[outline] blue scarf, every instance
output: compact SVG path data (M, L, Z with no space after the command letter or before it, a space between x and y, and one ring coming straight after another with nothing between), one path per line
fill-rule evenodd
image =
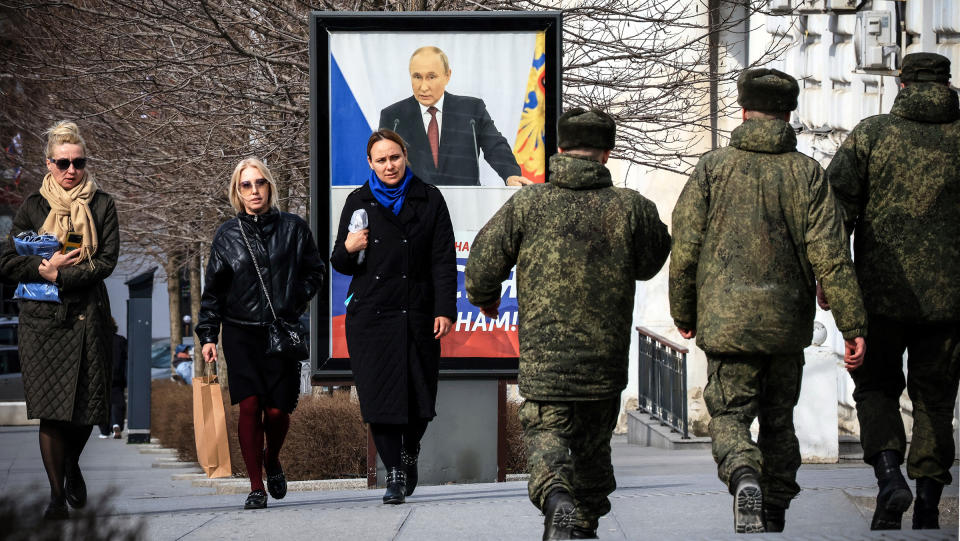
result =
M389 209L397 216L401 210L413 175L411 168L407 167L402 181L393 186L389 186L382 182L372 169L368 181L369 186L376 200Z

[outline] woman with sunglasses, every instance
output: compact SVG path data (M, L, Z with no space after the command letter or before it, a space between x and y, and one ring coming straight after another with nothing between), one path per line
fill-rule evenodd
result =
M338 233L331 257L331 265L342 274L352 276L348 291L345 325L346 339L364 422L369 423L376 448L386 470L387 489L382 502L399 505L414 492L418 479L417 464L421 440L431 419L435 416L441 340L450 330L456 314L457 275L453 228L441 190L416 178L407 164L406 144L397 133L381 128L368 139L367 156L371 171L366 183L347 197L341 216ZM350 232L353 215L365 211L368 227Z
M57 284L60 302L44 302L21 299L19 303L19 351L28 417L40 419L39 438L41 456L50 484L50 501L44 515L48 519L66 519L69 515L67 504L78 509L85 505L87 498L86 486L78 464L93 425L108 421L112 346L110 306L104 281L114 270L119 254L119 232L117 215L113 198L101 190L88 166L86 144L75 123L62 121L47 131L46 155L48 172L44 177L39 191L27 197L19 209L0 256L0 273L8 279L25 283L46 281ZM17 255L12 238L24 230L55 235L65 248L49 258Z
M288 488L279 456L299 394L300 364L297 360L267 356L268 328L275 317L295 323L306 310L309 301L322 285L325 267L308 226L300 217L277 210L277 187L270 171L263 162L255 158L241 160L232 173L227 195L238 216L222 224L215 234L207 266L196 334L202 346L203 359L208 363L216 362L218 335L222 335L222 346L228 371L231 402L239 405L238 438L251 486L244 509L259 509L268 506L262 473L265 466L267 476L267 488L274 499L283 499Z

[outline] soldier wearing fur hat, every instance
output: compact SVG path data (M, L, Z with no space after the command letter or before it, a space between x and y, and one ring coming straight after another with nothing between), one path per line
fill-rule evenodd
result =
M856 387L854 391L865 461L875 468L879 489L872 529L900 529L902 517L913 497L900 469L906 450L906 438L900 411L900 396L906 387L913 405L913 434L907 464L908 477L917 481L912 528L938 528L938 506L943 486L950 483L955 450L952 425L953 409L960 381L960 155L960 110L957 92L950 88L950 61L934 53L917 53L904 56L900 76L902 87L889 113L866 118L851 131L827 169L827 178L843 208L847 234L853 234L856 270L863 292L872 338L864 365L852 373ZM903 351L908 353L906 380L903 371ZM825 300L835 304L828 292Z
M489 317L497 317L502 283L516 264L520 332L519 389L525 401L519 413L528 454L530 500L545 513L543 539L595 538L599 518L611 510L608 495L616 488L611 461L610 439L620 410L620 395L627 382L628 355L636 280L649 280L661 269L669 252L670 238L654 204L633 190L613 186L610 172L605 165L615 144L615 121L602 111L578 109L568 111L558 120L558 153L550 158L549 183L525 187L514 195L476 235L465 270L468 299Z
M795 131L787 122L796 105L799 88L794 78L775 69L746 70L737 81L744 122L731 133L730 145L702 155L680 196L673 212L673 249L670 267L670 308L676 325L684 338L696 338L697 345L707 353L709 379L703 394L711 417L709 428L718 474L734 497L734 523L736 532L783 531L788 504L801 490L795 479L801 460L792 414L799 395L805 347L811 343L817 279L834 303L836 322L846 342L848 369L860 366L865 348L866 317L842 225L841 213L816 161L796 151ZM759 417L760 429L757 443L751 439L750 424Z

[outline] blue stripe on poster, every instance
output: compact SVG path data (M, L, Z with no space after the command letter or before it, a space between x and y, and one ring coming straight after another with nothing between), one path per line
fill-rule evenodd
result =
M331 102L330 106L331 118L331 185L362 185L368 177L370 171L366 158L366 144L372 131L338 65L335 58L331 54Z

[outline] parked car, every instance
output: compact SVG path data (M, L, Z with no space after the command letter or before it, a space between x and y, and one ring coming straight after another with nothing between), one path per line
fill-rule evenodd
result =
M18 350L18 317L0 317L0 401L24 401L24 394Z
M151 375L152 379L170 378L173 373L171 369L171 359L172 361L170 338L160 338L152 340L151 349ZM188 336L183 338L182 343L192 348L194 344L193 336Z

